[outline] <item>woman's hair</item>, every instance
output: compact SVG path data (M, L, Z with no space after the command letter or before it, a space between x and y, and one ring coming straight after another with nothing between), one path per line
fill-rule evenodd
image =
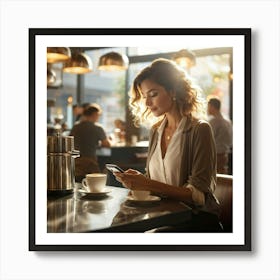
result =
M134 114L134 123L136 126L147 121L153 117L151 111L143 102L143 95L140 88L141 83L145 80L150 80L162 86L168 92L175 94L177 108L181 115L184 116L192 115L192 113L197 112L200 108L201 102L200 104L199 95L200 89L195 85L187 75L187 73L174 62L167 59L160 58L153 61L150 66L143 69L135 78L131 89L129 102L133 116Z

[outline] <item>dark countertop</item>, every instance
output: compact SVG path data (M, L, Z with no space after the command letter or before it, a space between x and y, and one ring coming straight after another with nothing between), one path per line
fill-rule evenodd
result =
M108 194L103 196L92 197L81 193L77 189L71 194L64 196L48 196L47 209L47 233L84 232L104 231L113 232L142 232L155 227L177 223L184 221L190 218L191 214L191 209L183 203L177 201L162 199L158 201L146 202L133 202L128 199L128 190L124 188L107 186Z
M134 145L126 145L125 143L121 143L117 145L114 145L110 147L99 147L96 151L97 156L114 156L115 153L121 153L126 152L133 153L142 152L146 152L148 149L148 141L140 141L142 142L138 142Z

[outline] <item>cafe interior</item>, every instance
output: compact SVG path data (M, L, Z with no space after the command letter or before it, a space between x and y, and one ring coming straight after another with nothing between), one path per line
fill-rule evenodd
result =
M191 218L191 207L183 203L166 198L150 195L146 198L133 199L128 189L124 188L107 168L105 164L114 164L124 170L131 168L145 173L150 126L135 127L129 108L129 90L136 75L153 61L158 58L166 58L174 61L188 73L200 86L205 100L210 96L217 96L221 101L221 111L224 117L232 122L233 55L231 47L223 46L215 47L206 46L150 47L47 47L47 127L48 147L47 151L48 165L48 178L47 231L51 233L64 232L150 232L154 229L173 225ZM102 109L102 113L98 121L111 141L111 147L98 147L96 152L100 173L106 176L98 178L103 182L104 187L98 191L90 191L87 187L89 180L88 176L78 182L75 176L75 161L79 156L79 151L74 148L75 138L69 134L78 119L74 109L90 103L99 104ZM228 174L217 174L217 183L215 194L221 205L221 221L224 232L232 232L232 146L228 159ZM123 132L116 124L117 119L123 124Z

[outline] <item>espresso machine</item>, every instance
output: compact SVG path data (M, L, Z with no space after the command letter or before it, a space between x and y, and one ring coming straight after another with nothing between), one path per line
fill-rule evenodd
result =
M72 193L74 189L75 185L75 158L80 157L80 152L74 149L74 136L62 136L58 133L54 136L47 136L47 188L48 194L65 194Z

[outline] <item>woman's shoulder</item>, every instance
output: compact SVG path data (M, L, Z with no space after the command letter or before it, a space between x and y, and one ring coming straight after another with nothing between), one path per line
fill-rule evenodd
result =
M186 119L185 126L185 130L188 131L196 129L200 129L204 127L210 127L210 126L209 122L203 119L201 119L191 116L187 116Z
M200 120L197 120L197 123L194 129L194 133L196 133L202 137L208 138L207 137L212 134L212 130L211 126L208 121L202 119L198 119Z
M192 117L191 121L193 126L196 127L196 126L199 127L203 126L202 127L206 126L206 127L210 126L209 122L207 120L198 118Z
M202 134L207 133L211 131L211 127L208 121L204 120L205 119L200 119L192 117L189 121L187 125L186 130L192 131L192 133L198 133Z
M208 121L201 119L200 118L197 122L197 125L200 126L206 127L210 127L210 125Z

